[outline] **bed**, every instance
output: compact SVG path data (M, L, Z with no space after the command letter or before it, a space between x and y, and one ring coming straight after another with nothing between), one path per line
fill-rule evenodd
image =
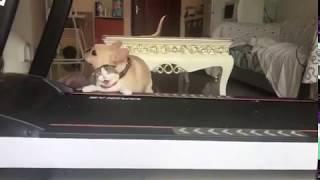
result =
M305 84L315 84L317 81L317 76L318 68L315 56L310 56L312 49L316 49L317 45L313 46L315 40L317 26L316 21L308 21L299 19L283 22L285 23L263 24L252 24L228 22L222 24L212 34L212 38L230 38L234 41L230 49L230 54L233 56L235 65L231 77L232 78L253 86L275 94L279 97L290 98L297 98ZM210 68L205 71L211 76L217 77L221 71L219 68Z

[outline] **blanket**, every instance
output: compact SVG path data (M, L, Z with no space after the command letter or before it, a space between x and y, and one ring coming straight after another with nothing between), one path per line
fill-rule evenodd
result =
M260 48L256 48L256 54L260 62L261 69L262 69L273 88L279 97L294 98L298 97L300 86L301 84L306 62L307 60L307 56L299 52L299 48L295 45L291 43L277 43L271 46Z
M316 42L314 46L308 61L304 76L303 81L303 83L308 84L314 84L318 82L318 76L319 74L318 69L320 53L317 42ZM317 38L318 40L318 37Z

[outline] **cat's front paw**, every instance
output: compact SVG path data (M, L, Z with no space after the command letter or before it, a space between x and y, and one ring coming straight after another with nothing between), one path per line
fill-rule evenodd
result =
M132 91L131 91L127 89L122 89L124 90L120 90L120 93L126 96L129 96L133 94Z
M82 92L85 93L89 93L97 91L97 87L93 85L89 85L91 86L86 86L82 88Z

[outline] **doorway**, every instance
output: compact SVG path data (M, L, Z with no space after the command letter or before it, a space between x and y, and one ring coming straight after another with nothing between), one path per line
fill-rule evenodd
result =
M132 36L143 35L148 35L153 34L156 30L159 22L162 16L167 15L167 17L163 25L161 36L178 37L180 36L180 28L181 6L181 0L132 0Z

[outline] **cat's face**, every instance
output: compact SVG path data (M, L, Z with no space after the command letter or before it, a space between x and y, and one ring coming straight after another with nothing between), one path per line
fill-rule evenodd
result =
M118 74L113 67L106 67L108 68L103 67L98 71L97 71L95 75L96 77L96 84L101 87L104 88L109 88L113 86L118 83L118 82L120 78L119 72Z

